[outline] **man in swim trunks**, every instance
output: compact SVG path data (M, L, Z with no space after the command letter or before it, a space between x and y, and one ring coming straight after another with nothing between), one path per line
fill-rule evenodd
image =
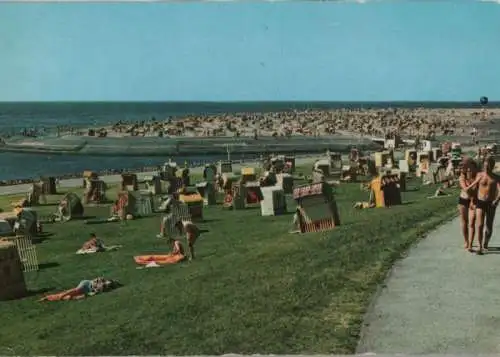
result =
M194 249L194 245L197 239L200 235L200 231L199 229L193 222L189 221L180 221L176 223L176 227L179 231L180 234L185 233L186 235L186 239L188 244L188 248L190 253L190 260L191 260L195 258Z
M479 247L478 254L482 255L485 249L488 249L489 242L491 238L493 229L493 225L497 206L500 201L500 177L493 173L493 170L495 166L495 159L491 156L485 157L483 171L479 173L474 183L478 184L478 189L476 209L477 217L477 227ZM483 242L483 236L484 238L484 245Z

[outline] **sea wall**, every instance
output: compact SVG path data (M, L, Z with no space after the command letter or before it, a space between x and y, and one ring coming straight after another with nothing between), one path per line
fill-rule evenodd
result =
M342 136L277 138L267 137L256 140L252 138L216 137L192 138L167 138L151 137L117 138L109 137L103 138L68 136L59 138L55 137L39 138L14 137L7 140L0 148L1 152L17 152L39 154L52 154L99 156L173 156L224 155L229 151L233 154L246 154L251 155L269 153L313 153L328 150L344 152L349 151L351 147L355 146L363 150L373 150L378 147L369 139L360 139Z

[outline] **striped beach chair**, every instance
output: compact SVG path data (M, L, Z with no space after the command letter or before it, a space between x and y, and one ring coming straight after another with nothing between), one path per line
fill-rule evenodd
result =
M180 202L176 202L171 208L172 212L166 215L162 218L160 230L160 237L165 238L171 238L179 235L175 227L175 223L179 221L191 221L192 219L189 210L188 205L184 203Z
M297 202L299 208L295 214L294 221L298 220L299 229L301 233L319 232L333 229L340 224L340 220L337 207L331 186L325 183L317 183L313 184L303 185L294 189L294 198Z
M19 235L14 237L9 237L8 240L14 243L16 247L20 257L23 268L23 272L39 271L39 266L36 249L35 245L32 242L32 237L29 235Z
M336 224L334 217L325 218L313 221L305 212L301 212L303 213L299 216L300 228L301 233L306 233L319 232L331 230L335 228Z

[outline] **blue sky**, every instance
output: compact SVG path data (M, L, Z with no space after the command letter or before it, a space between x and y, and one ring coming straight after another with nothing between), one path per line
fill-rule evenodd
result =
M77 101L81 100L120 101L204 100L208 101L297 100L377 101L398 100L474 101L484 94L492 100L500 100L500 4L455 0L449 2L417 1L409 3L385 2L350 3L302 2L244 3L90 3L0 4L0 101Z

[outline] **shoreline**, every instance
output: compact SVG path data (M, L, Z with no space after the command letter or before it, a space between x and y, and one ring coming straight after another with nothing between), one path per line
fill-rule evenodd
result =
M124 157L159 156L173 157L174 156L227 155L228 151L235 155L258 155L277 152L292 152L303 154L320 152L329 149L333 151L347 151L354 145L366 150L372 150L377 147L370 138L342 135L331 135L329 136L307 137L264 137L257 139L250 138L218 137L167 138L151 137L132 138L126 137L119 138L115 137L72 137L68 136L59 138L34 138L16 137L6 141L0 148L0 152L9 153L7 152L50 155L108 156Z
M343 151L341 147L329 148L339 142L345 142L345 146L354 145L351 141L358 140L356 145L370 147L373 137L382 137L396 133L405 138L456 137L470 135L474 127L480 137L486 137L499 132L496 128L500 114L500 108L446 108L377 108L373 109L355 108L340 108L332 110L293 110L274 112L242 112L207 115L186 115L159 120L155 119L129 122L119 120L113 125L88 127L77 133L39 136L32 136L28 133L7 138L0 142L0 152L53 155L112 156L137 157L144 156L168 156L225 155L229 149L237 154L255 155L270 152L294 151L300 153L318 152L328 149Z
M172 108L169 112L168 105L156 114L143 112L144 117L138 120L137 116L130 120L114 120L110 118L106 121L84 124L49 126L45 134L58 137L65 136L75 136L138 137L200 137L241 136L242 138L275 136L310 136L338 131L356 132L362 135L378 136L387 131L399 131L401 135L425 135L432 130L439 136L451 129L457 132L465 130L469 127L493 119L500 118L500 108L493 103L489 106L482 106L478 103L471 103L467 106L456 103L457 107L444 106L428 108L424 104L406 107L389 102L372 106L368 103L360 103L356 106L347 102L340 106L329 107L321 102L317 103L311 102L309 106L304 108L291 102L285 107L266 108L266 102L256 103L254 108L224 106L224 102L211 108L196 108L196 104L184 103L185 107L181 110ZM106 111L102 111L102 116L107 116ZM189 105L195 106L191 112Z
M480 119L483 114L479 105L471 108L338 108L297 110L250 112L230 112L206 115L198 114L185 114L163 120L126 122L103 127L107 134L102 136L76 135L47 135L42 137L16 136L5 140L0 146L0 151L3 155L4 169L2 175L5 179L0 184L32 181L40 176L55 176L62 179L80 176L79 172L91 168L101 174L144 171L144 165L155 166L160 161L170 158L182 161L208 161L230 156L235 159L252 158L265 154L304 154L321 153L328 149L332 151L348 152L354 145L363 151L376 151L379 147L372 138L382 138L390 132L397 132L405 139L424 138L428 135L438 140L470 142L472 129L477 127L479 142L486 143L500 139L500 133L496 128L500 114L500 108L485 107L485 120ZM20 159L32 165L33 170L17 167ZM169 135L159 135L160 131Z

